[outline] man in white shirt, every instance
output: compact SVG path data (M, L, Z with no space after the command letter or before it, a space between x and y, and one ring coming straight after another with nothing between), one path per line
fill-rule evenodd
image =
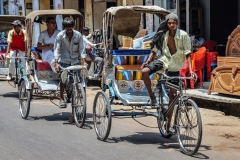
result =
M54 64L55 66L54 53L53 51L54 47L54 43L58 33L61 31L57 30L57 27L55 18L51 17L48 17L46 20L47 30L45 30L41 32L39 37L38 42L37 48L41 50L42 50L42 60L45 61L49 63L53 71L56 72L55 69Z

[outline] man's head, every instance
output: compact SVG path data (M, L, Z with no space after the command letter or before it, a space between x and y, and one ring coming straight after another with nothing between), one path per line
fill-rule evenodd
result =
M54 17L48 17L46 20L46 24L48 29L56 29L56 21Z
M178 21L178 16L176 14L172 13L171 13L166 16L167 24L169 30L176 30L177 29Z
M89 30L91 30L87 27L84 27L83 30L83 35L88 36L89 34Z
M15 31L15 32L19 32L21 28L21 26L22 24L20 20L16 20L10 25L13 25L13 27Z
M66 33L68 34L72 34L73 33L74 21L69 17L65 17L62 24L64 29L65 29Z

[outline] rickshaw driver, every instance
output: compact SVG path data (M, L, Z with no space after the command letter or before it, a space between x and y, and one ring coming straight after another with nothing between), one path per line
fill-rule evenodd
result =
M41 50L42 50L42 60L48 62L54 72L56 72L55 69L54 64L55 66L54 54L53 52L54 44L57 34L61 31L57 30L56 22L55 18L51 17L48 17L46 20L47 30L41 32L39 37L38 42L37 48Z
M59 66L64 67L68 67L74 65L79 65L79 60L81 57L83 61L83 65L87 66L87 64L85 60L86 56L85 49L83 41L83 38L80 32L73 30L74 25L74 21L71 18L68 17L64 18L63 23L64 30L59 33L56 38L54 45L54 49L55 67L56 72L59 72ZM64 100L63 91L64 93L64 84L60 82L60 102L59 106L60 108L64 108L66 107L66 103Z
M22 65L25 66L25 58L24 58L26 50L26 42L27 38L26 35L26 31L20 28L22 24L20 20L16 20L11 24L13 25L13 29L9 31L7 40L8 44L8 48L7 52L8 54L10 50L10 58L11 56L9 67L9 73L7 77L7 80L11 80L12 79L12 75L15 74L15 59L17 55L16 54L17 49L19 52L19 56L21 60Z
M162 43L162 54L159 59L153 60L155 61L150 62L152 57L156 56L157 50L156 46L153 48L148 60L144 63L141 65L142 71L143 79L148 92L151 99L151 105L153 106L157 106L157 101L155 96L152 91L151 86L151 82L148 76L164 68L168 68L168 76L179 76L179 71L183 68L185 63L185 59L187 58L189 64L189 68L191 76L195 75L194 74L192 70L191 63L191 59L190 55L191 51L191 44L189 35L184 31L177 28L178 24L178 16L175 14L171 13L166 16L167 27L168 29L164 35ZM169 96L170 100L169 103L170 105L178 91L176 90L171 88L170 91ZM169 119L168 124L166 129L169 129L170 124L172 115L172 113L170 113L168 119ZM172 84L178 85L178 80L175 80L171 82L174 83Z

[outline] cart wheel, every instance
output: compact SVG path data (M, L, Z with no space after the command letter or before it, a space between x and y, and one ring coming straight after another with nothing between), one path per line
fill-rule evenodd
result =
M86 94L82 85L82 84L79 83L76 87L74 92L73 93L72 98L73 96L72 101L73 113L75 122L77 127L81 128L85 125L84 124L86 117Z
M103 91L105 84L105 78L104 80L105 74L105 69L103 69L102 74L101 83L101 87L100 87Z
M168 133L166 129L166 126L164 125L167 125L168 121L165 121L164 118L163 114L158 113L160 114L159 115L157 119L158 127L161 134L164 138L169 138L173 135L169 133Z
M30 109L31 93L31 91L26 89L26 86L24 80L20 81L19 87L18 92L19 90L19 101L20 113L23 119L26 119L28 116Z
M107 96L103 91L99 91L96 95L94 100L93 109L93 120L96 133L99 140L104 141L108 138L110 132L111 126L111 108L110 103Z

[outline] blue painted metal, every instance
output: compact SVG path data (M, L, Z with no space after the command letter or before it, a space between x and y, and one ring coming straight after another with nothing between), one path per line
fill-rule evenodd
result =
M112 104L115 97L115 94L113 89L111 85L110 87L108 84L108 87L110 91L111 95L111 99L110 104Z
M126 112L122 111L124 112L112 110L111 112L115 115L113 116L151 116L158 117L158 112Z

